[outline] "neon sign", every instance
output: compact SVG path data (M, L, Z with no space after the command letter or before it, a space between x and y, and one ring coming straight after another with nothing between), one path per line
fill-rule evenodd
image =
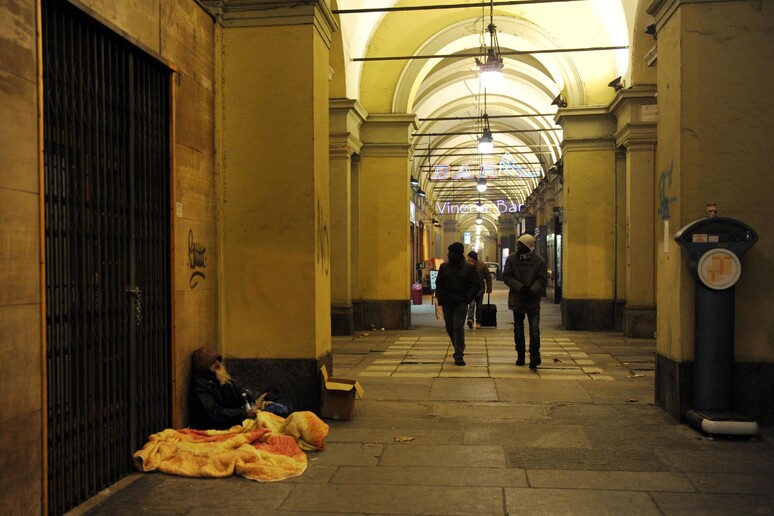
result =
M436 211L441 215L466 214L478 213L478 207L476 203L462 204L453 204L449 202L440 203L436 201ZM503 200L492 201L493 207L499 214L510 213L516 213L523 210L524 204L511 203ZM490 209L490 204L482 204L481 209L481 213L489 213Z
M525 169L517 163L509 152L505 152L501 157L498 164L481 164L480 169L480 173L476 175L469 164L463 164L453 171L450 165L442 164L434 165L430 180L437 181L464 180L470 180L480 177L491 179L496 179L502 177L531 178L538 178L542 177L542 171Z

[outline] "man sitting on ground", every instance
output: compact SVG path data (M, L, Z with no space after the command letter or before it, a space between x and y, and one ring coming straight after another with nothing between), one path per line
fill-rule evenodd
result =
M275 393L265 393L259 396L252 391L241 386L233 380L223 364L221 355L215 351L206 347L201 347L192 353L192 374L189 392L189 405L190 427L198 429L212 429L225 430L235 425L239 425L246 419L253 419L259 410L265 410L285 417L291 412L287 402L279 402Z

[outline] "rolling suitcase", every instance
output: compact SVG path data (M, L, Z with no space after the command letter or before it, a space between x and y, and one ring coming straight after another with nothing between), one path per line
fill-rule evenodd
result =
M483 304L483 308L481 325L483 327L497 327L497 309L496 305L490 303L490 294L488 294L487 299L487 303Z

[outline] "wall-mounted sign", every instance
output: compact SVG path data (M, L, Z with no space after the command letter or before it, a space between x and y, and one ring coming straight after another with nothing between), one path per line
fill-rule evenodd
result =
M471 243L471 233L469 232L464 232L463 235L463 243L467 245Z
M525 169L515 161L509 152L505 152L501 157L499 163L483 164L479 167L475 165L465 164L460 165L455 171L450 165L442 164L433 165L433 170L430 176L430 180L437 181L471 180L480 177L491 179L496 179L502 177L531 178L539 178L543 175L541 170L537 170Z

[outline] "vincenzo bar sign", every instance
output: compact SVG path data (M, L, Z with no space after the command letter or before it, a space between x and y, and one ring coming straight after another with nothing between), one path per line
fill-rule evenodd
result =
M436 202L436 211L441 215L466 214L475 213L479 212L477 204L473 203L465 204L453 204L449 202ZM524 205L512 203L502 200L491 201L491 204L482 204L480 211L482 213L489 213L492 208L501 214L508 213L516 213L523 210Z

